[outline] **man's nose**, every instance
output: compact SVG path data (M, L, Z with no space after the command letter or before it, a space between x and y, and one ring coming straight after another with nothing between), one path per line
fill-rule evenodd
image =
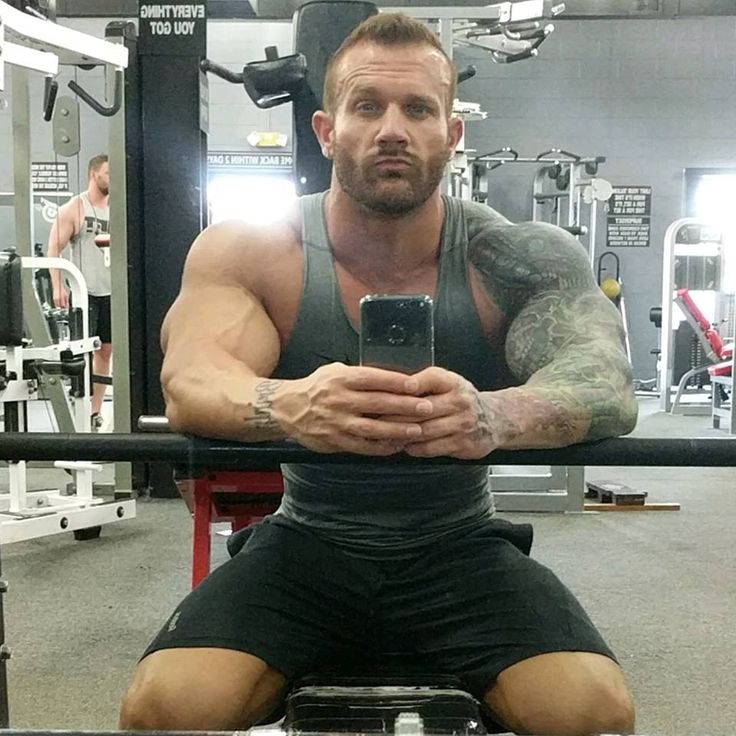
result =
M394 143L398 142L403 143L407 142L408 138L406 125L407 121L402 109L397 105L389 105L386 109L380 120L381 124L377 137L379 143Z

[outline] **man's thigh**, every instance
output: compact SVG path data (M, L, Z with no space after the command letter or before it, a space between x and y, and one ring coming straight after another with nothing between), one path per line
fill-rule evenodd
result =
M140 662L131 685L122 703L120 717L120 727L124 730L230 730L245 728L273 714L277 709L287 689L287 682L283 675L252 655L240 651L204 647L192 648L163 649L153 652Z
M549 569L522 553L513 544L498 536L494 521L486 527L439 543L412 564L400 566L384 585L381 599L385 606L386 628L398 642L411 649L433 670L459 675L477 697L482 698L502 671L517 663L545 653L579 651L594 653L612 659L612 653L575 597Z
M94 295L89 295L88 302L88 317L89 335L99 337L100 317L100 308L99 297L95 297Z
M252 654L290 680L321 666L343 650L361 648L362 634L372 614L375 583L371 568L326 545L309 532L282 520L269 519L257 527L244 547L235 557L216 569L183 600L149 646L144 656L163 649L211 647L229 649Z
M97 304L97 316L96 333L99 337L102 343L107 344L112 343L111 314L111 296L94 297Z

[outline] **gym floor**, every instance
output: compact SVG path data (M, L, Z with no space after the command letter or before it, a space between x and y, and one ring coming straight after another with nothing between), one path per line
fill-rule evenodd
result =
M619 656L638 705L638 733L685 736L732 734L736 716L736 670L733 660L736 649L736 546L733 533L736 520L736 473L733 469L587 468L587 480L616 480L649 491L649 502L679 502L680 512L585 513L581 515L503 514L507 519L533 521L536 531L534 557L551 567L575 592ZM7 666L11 726L18 728L115 729L118 703L142 649L189 587L191 522L184 505L180 500L139 501L136 519L104 527L100 540L76 543L69 533L2 547L3 576L11 587L4 600L6 640L14 653ZM672 417L657 412L655 400L643 398L637 436L725 436L721 431L708 429L708 417ZM58 479L57 471L33 471L29 475L29 488L45 488ZM213 564L226 559L225 538L214 536ZM7 491L7 470L0 468L0 491Z

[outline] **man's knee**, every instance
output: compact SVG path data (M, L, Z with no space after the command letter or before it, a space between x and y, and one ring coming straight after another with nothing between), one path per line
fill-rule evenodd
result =
M128 690L121 704L119 720L119 727L124 730L155 730L174 729L179 725L177 716L185 717L177 702L176 694L166 687L164 683L150 682L145 684L136 683Z
M270 714L283 696L285 688L285 678L253 656L229 650L166 650L149 655L138 667L133 683L122 701L120 712L120 728L124 730L233 730L247 727Z
M95 354L98 357L103 360L108 361L111 359L112 353L112 343L105 343L103 342L98 349Z
M626 686L618 682L600 681L591 682L589 686L579 693L580 699L580 706L576 713L576 721L571 724L575 729L574 733L588 734L601 733L624 734L633 734L635 727L635 709L632 697Z
M535 657L518 663L501 674L493 688L486 695L486 702L507 727L518 733L581 735L604 733L629 734L634 732L635 720L634 704L620 669L613 661L600 655L574 652L563 652Z
M121 703L119 725L122 730L195 730L206 728L216 730L237 728L240 724L232 723L229 717L234 702L219 702L212 699L213 693L209 692L207 697L203 692L203 688L193 683L185 683L173 673L160 672L153 676L139 670L133 683Z

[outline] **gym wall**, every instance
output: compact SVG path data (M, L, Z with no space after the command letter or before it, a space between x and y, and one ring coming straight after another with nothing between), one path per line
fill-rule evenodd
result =
M489 119L467 124L467 145L482 154L509 145L525 156L534 156L553 147L581 154L606 156L598 175L616 185L652 185L651 247L647 248L617 248L621 263L636 378L654 378L654 360L648 351L657 345L657 331L648 319L649 307L661 303L663 239L667 225L684 214L682 207L683 168L735 166L736 92L736 17L669 20L556 21L554 34L540 47L539 58L508 65L490 64L484 51L457 48L454 58L460 67L471 62L479 68L477 76L461 85L460 98L481 103ZM490 204L514 221L531 219L534 164L501 167L489 174ZM606 251L604 222L596 246L597 253Z

